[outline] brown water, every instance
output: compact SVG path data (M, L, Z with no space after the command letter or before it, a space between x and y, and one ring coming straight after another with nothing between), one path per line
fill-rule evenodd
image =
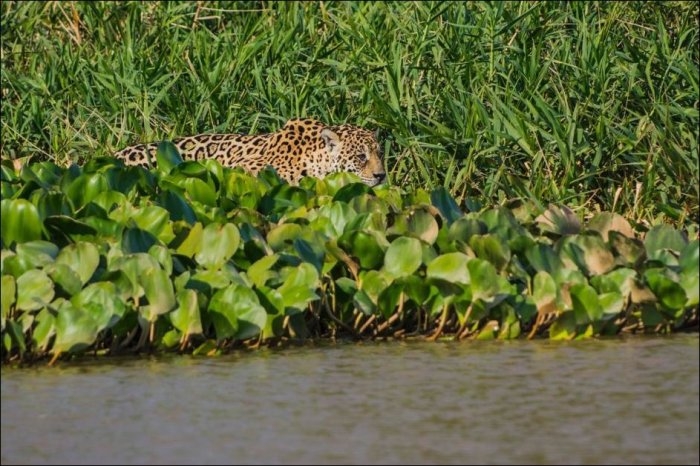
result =
M182 357L72 364L60 368L2 369L2 463L163 463L418 463L659 464L699 462L699 340L697 334L658 338L636 338L561 343L548 341L343 344L320 348L289 348L279 351L265 350L210 359Z

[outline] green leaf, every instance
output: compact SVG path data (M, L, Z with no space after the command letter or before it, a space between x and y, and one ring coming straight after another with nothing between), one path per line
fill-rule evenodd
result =
M0 217L2 220L0 223L0 230L2 241L5 247L9 247L13 242L22 243L41 239L43 227L36 207L30 202L24 199L3 199L0 203Z
M163 348L169 349L173 348L179 344L182 337L182 333L176 329L172 328L166 331L159 339L156 339L156 344ZM155 334L160 335L160 332ZM158 332L158 330L155 331Z
M36 206L40 218L45 219L51 216L63 215L68 216L74 216L74 210L70 201L64 193L60 192L42 191L33 191L30 201Z
M75 271L78 275L83 285L87 283L93 275L99 264L99 252L97 248L93 243L85 242L78 242L67 246L60 251L56 259L56 264L65 264Z
M315 267L307 263L303 263L296 267L288 267L283 270L284 283L278 289L283 301L285 307L300 310L304 310L309 303L318 299L315 290L319 287L320 283L318 273Z
M347 223L357 216L357 212L346 203L337 201L321 206L317 211L318 217L327 218L334 229L334 234L339 237L343 232Z
M154 245L158 243L158 239L150 233L140 228L126 228L122 237L122 249L128 254L146 253Z
M72 268L65 264L61 263L58 264L54 263L45 267L44 270L51 278L67 295L72 296L77 293L82 289L83 285L79 276Z
M497 236L490 234L484 235L472 235L469 241L469 244L479 258L489 261L499 271L504 269L510 260L511 253L507 245Z
M269 279L277 276L278 274L275 270L271 270L274 265L276 264L279 259L279 254L272 254L274 255L265 256L251 265L246 272L247 275L256 287L263 287Z
M487 233L487 227L483 222L477 219L463 217L458 219L449 227L448 234L448 241L459 241L465 244L469 244L470 238L474 235L481 235Z
M353 280L347 277L340 277L335 280L335 286L347 294L350 295L354 294L357 290L357 283Z
M225 179L222 194L236 200L243 207L254 209L265 191L263 184L258 179L251 176L247 173L239 173L235 170L229 170L223 173Z
M160 193L160 205L167 210L172 221L176 221L183 220L192 226L197 220L196 214L190 204L178 193L172 190L165 190Z
M96 341L98 330L98 326L91 314L83 309L77 308L69 301L62 301L58 307L55 325L56 333L56 339L53 348L53 353L62 352L78 352L85 349Z
M376 310L376 305L365 291L360 289L361 290L357 290L353 297L353 303L355 307L360 310L363 314L368 315L372 315Z
M54 285L52 281L43 270L32 269L23 274L16 280L17 294L17 298L16 305L18 309L26 311L31 311L40 309L50 303L54 296Z
M521 325L516 312L514 308L508 304L502 304L501 307L503 316L501 320L501 325L499 330L498 328L498 338L506 340L518 338L521 334Z
M645 327L655 327L666 322L666 320L661 312L655 308L650 306L644 306L641 311L641 318L643 323Z
M680 310L684 308L687 298L683 287L676 281L671 278L664 269L653 268L645 271L644 276L646 282L651 290L665 308L672 310Z
M78 210L93 200L101 193L110 189L109 183L104 175L100 173L95 173L91 174L85 173L72 180L64 189L64 191L72 203L76 210Z
M700 240L696 239L688 243L681 251L679 259L679 264L681 268L681 273L686 274L693 274L697 276L700 272Z
M220 354L220 350L216 349L218 348L217 342L211 339L206 340L199 346L193 351L193 356L208 355L216 355Z
M219 270L205 270L199 271L192 275L190 282L188 285L199 290L202 288L195 285L199 282L205 284L207 289L219 289L224 288L231 284L234 280L231 274L225 269ZM240 281L240 277L234 281L237 283Z
M164 173L168 173L175 167L184 162L177 149L173 143L169 141L163 141L159 143L156 154L157 166L158 170Z
M380 245L375 235L370 232L364 231L353 230L344 233L339 239L339 244L359 260L360 266L364 269L373 269L381 265L384 260L384 250Z
M19 258L27 264L27 268L42 268L47 265L53 263L58 254L59 250L57 246L51 242L38 240L39 241L31 241L16 245L16 253Z
M233 284L223 289L219 290L213 295L209 304L209 312L219 341L228 338L244 340L258 336L265 325L267 320L267 314L264 308L260 305L259 300L255 292L249 288L237 284Z
M204 228L202 235L202 246L200 251L195 254L195 260L207 269L217 269L221 267L231 258L238 248L240 241L240 233L234 224L228 223L221 225L215 223L211 223Z
M282 296L277 289L273 289L266 286L263 286L255 289L257 295L260 303L267 312L268 318L264 331L270 331L275 335L279 335L271 327L267 327L271 324L270 318L273 316L279 316L283 317L286 315L285 310L286 308Z
M48 348L52 338L55 334L56 330L55 325L56 319L54 315L45 307L37 314L36 318L37 324L31 334L32 345L40 351L46 351Z
M679 253L686 246L687 242L681 233L670 226L665 224L653 226L646 234L644 241L644 245L648 256L652 256L657 251L664 249L668 249Z
M126 295L134 299L140 298L144 292L141 278L141 274L147 270L161 268L155 258L146 253L133 253L117 258L111 266L110 270L121 270L128 279L132 286L132 290L124 290Z
M422 263L422 249L420 240L409 237L399 237L390 244L386 252L384 259L384 269L390 275L396 278L411 275L417 270Z
M303 316L301 312L289 314L285 313L285 305L282 297L278 290L273 289L266 287L260 287L255 290L261 304L266 311L267 315L266 323L262 330L262 339L270 338L282 335L285 316L290 314L290 317Z
M408 218L407 233L431 245L435 243L438 235L439 227L437 222L431 214L422 208L418 208L409 213Z
M1 326L4 331L6 320L12 307L16 301L16 285L15 278L10 275L2 275L1 282L1 291L0 289L2 308L2 322Z
M210 185L198 178L184 178L181 183L182 186L191 200L210 207L216 207L218 198L215 190Z
M470 284L470 278L468 266L469 257L462 253L455 252L441 255L428 264L426 274L428 278L439 279L452 283L466 285Z
M552 340L572 340L576 335L577 320L574 311L568 311L560 314L554 321L549 328L549 338Z
M603 293L598 296L598 298L604 315L602 316L604 319L613 317L620 313L623 310L625 301L622 294L619 292L614 291L612 292Z
M13 321L7 321L5 329L3 341L5 348L8 352L13 348L17 348L20 355L23 355L26 350L26 344L22 326L19 322Z
M586 284L575 284L570 287L570 294L576 322L578 325L591 323L600 320L603 315L603 309L601 305L597 294L594 288Z
M203 227L201 223L197 221L187 233L183 241L176 246L176 253L192 258L201 250L202 246Z
M616 292L620 293L625 299L630 295L635 278L637 278L637 273L635 270L627 268L618 268L608 273L592 277L590 281L599 293Z
M300 258L304 261L310 263L316 268L319 273L322 272L325 258L325 248L323 248L322 243L316 242L310 242L300 238L296 238L293 242L294 249L298 253Z
M385 318L389 318L394 313L403 292L404 284L401 283L394 282L380 290L377 299L377 305L380 311Z
M146 231L167 245L176 236L174 235L168 211L161 207L157 206L148 206L135 209L132 215L132 219L140 229Z
M123 193L118 191L110 190L101 192L94 197L91 202L101 207L106 212L110 212L114 208L129 202L127 196ZM56 212L57 215L70 215L72 212Z
M119 321L126 311L126 305L117 293L116 286L112 283L103 281L90 284L74 296L70 300L74 307L85 310L90 313L99 331L112 327Z
M432 191L430 195L431 202L438 209L449 225L456 221L464 215L455 201L446 188L441 186Z
M490 262L481 259L475 258L468 261L467 265L472 293L473 300L480 299L485 301L489 301L499 292L499 284L496 270Z
M557 301L557 286L554 280L550 274L544 271L538 271L533 280L533 292L532 297L539 313L547 314L560 310Z
M24 165L22 168L20 175L21 179L27 182L33 181L40 185L43 189L47 189L52 185L57 184L60 180L62 172L62 168L49 161L43 161Z
M145 294L149 304L141 307L140 311L149 322L154 322L160 314L164 314L170 311L175 307L176 303L172 282L166 272L158 267L154 267L141 272L139 275Z
M426 282L424 278L413 275L398 279L394 283L400 283L409 299L413 300L414 303L421 305L430 298L431 290L431 286Z
M169 315L170 320L174 327L184 334L189 335L193 335L202 334L203 331L198 303L198 295L194 290L188 289L183 289L178 292L176 297L178 305Z
M687 245L680 254L680 266L681 268L679 282L686 294L687 298L686 307L690 307L697 306L699 302L700 284L700 251L699 247L700 241L694 240Z
M84 217L85 222L63 215L55 215L47 217L43 222L48 233L55 238L69 238L76 241L82 235L96 235L99 229L86 222L88 221L100 226L102 231L106 232L108 224L110 226L113 224L109 220L93 216L88 217ZM113 231L117 230L116 226L112 226Z
M480 331L475 340L490 340L495 339L497 334L499 330L499 322L496 320L492 320L488 322L484 326Z
M365 184L360 182L355 182L346 185L339 189L334 196L332 200L337 201L349 203L352 199L361 195L372 192L372 188Z
M161 266L167 275L171 275L173 270L173 261L172 256L169 249L163 246L159 245L154 245L148 250L148 254L155 259Z
M371 271L363 271L360 275L360 289L364 291L374 304L376 304L379 294L383 291L392 283L392 276L385 271L369 270Z
M356 174L351 173L347 172L338 172L330 174L323 179L323 183L327 186L329 195L335 195L342 187L347 186L353 183L358 183L359 179Z
M305 206L309 195L306 190L286 184L281 184L274 187L267 193L261 199L258 207L261 212L266 215L277 215Z
M536 271L544 271L555 277L558 275L563 266L562 261L550 245L541 243L537 243L525 251L525 256L529 262Z
M204 161L188 160L180 163L178 170L178 174L184 175L183 179L186 178L190 178L194 177L202 180L208 182L212 180L211 175L212 175L207 167L204 163Z
M267 241L270 247L275 251L280 251L284 249L288 243L292 243L294 239L300 236L302 232L302 228L300 225L293 223L283 223L272 228L267 235Z

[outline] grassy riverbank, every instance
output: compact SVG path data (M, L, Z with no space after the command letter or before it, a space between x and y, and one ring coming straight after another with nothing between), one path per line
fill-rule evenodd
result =
M15 2L2 2L2 180L2 358L4 362L79 354L87 350L113 353L157 350L215 354L239 347L323 338L583 338L631 332L662 333L698 329L698 194L698 3L689 2L466 3L462 2L175 3ZM389 184L371 189L343 173L289 187L269 171L257 179L213 161L184 163L164 144L156 169L128 168L104 156L127 144L206 132L258 132L274 130L296 115L379 128Z
M570 3L354 2L226 2L100 3L94 2L2 2L2 158L32 157L62 163L91 159L131 143L204 132L258 132L278 129L290 116L313 116L330 123L348 122L380 128L390 182L409 188L446 188L459 202L476 200L488 206L518 196L546 205L550 201L567 204L584 217L601 210L618 212L633 222L685 225L698 220L698 4L694 2L574 2Z

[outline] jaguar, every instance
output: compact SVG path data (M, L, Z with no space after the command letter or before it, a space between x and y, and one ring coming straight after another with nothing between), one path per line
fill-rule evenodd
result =
M322 178L331 173L344 171L354 173L367 185L376 186L385 180L386 174L379 152L379 145L375 132L349 124L327 125L314 119L290 119L280 130L270 133L253 135L235 134L203 134L187 137L177 138L172 141L184 160L195 160L216 159L225 167L241 167L254 175L269 165L273 167L281 178L294 185L307 176ZM127 165L150 166L156 159L157 143L147 143L127 147L113 154Z

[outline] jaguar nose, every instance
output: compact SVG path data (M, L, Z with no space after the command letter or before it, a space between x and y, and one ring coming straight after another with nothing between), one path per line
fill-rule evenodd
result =
M386 176L386 174L384 173L374 173L374 176L378 183L378 184L383 182L385 180Z

